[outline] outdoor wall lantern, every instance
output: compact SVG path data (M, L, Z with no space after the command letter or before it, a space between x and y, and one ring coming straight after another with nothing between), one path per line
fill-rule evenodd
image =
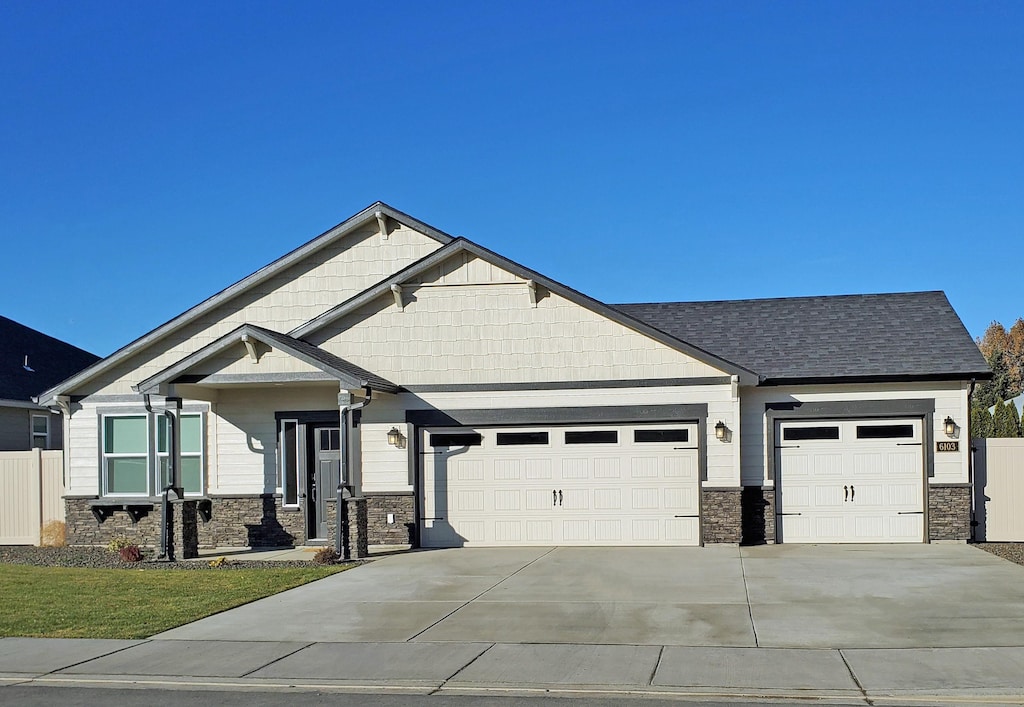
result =
M389 445L400 448L404 448L405 437L396 427L392 427L387 434L387 440Z
M720 441L725 441L727 436L728 429L723 421L719 420L714 427L715 431L716 438Z
M387 433L387 443L393 447L399 447L403 439L402 436L397 427L391 427Z
M949 416L947 416L944 421L944 430L945 434L949 437L953 437L956 432L956 424L953 419Z

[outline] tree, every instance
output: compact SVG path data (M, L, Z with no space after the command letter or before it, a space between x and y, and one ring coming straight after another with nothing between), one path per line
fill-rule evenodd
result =
M1019 395L1024 387L1024 319L1019 318L1008 332L1000 322L993 321L986 330L984 335L976 343L993 373L993 378L989 381L980 382L975 392L975 398L982 407L990 407L997 403Z
M993 416L993 437L1020 437L1020 432L1019 421L1013 402L1009 403L997 402Z
M987 438L993 436L993 419L987 408L976 403L971 407L971 429L970 433L973 438Z

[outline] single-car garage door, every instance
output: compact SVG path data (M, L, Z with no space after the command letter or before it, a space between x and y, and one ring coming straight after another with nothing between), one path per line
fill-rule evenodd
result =
M921 419L900 420L824 420L779 422L776 432L777 508L780 541L790 543L819 543L924 542L924 475Z
M431 547L535 545L697 545L699 541L698 444L696 424L667 425L608 425L577 427L480 428L426 429L422 436L420 475L422 493L421 546Z

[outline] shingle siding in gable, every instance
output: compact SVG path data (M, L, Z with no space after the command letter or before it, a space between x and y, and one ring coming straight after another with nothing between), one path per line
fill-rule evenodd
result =
M440 247L440 243L408 228L392 229L386 241L370 228L354 233L275 276L136 354L75 392L79 394L132 395L131 386L157 373L183 357L214 341L243 323L250 323L281 332L290 330Z
M578 381L661 378L723 377L724 372L555 294L543 291L534 307L525 283L471 259L456 269L444 269L444 280L403 287L404 308L399 310L389 292L335 324L310 337L310 342L401 385L505 382Z

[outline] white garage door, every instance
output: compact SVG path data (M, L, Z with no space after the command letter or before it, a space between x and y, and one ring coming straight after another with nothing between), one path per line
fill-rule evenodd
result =
M423 498L420 540L423 547L538 545L695 545L699 543L697 425L679 425L431 429L423 431L421 475Z
M851 420L780 422L776 431L777 507L781 541L792 543L924 542L924 470L921 420Z

